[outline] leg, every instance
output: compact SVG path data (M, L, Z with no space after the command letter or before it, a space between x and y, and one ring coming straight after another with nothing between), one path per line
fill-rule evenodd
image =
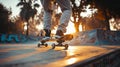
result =
M56 35L59 35L60 32L65 33L66 32L66 28L68 25L68 23L70 19L72 11L70 4L70 0L56 0L56 2L60 5L62 12L63 12L61 17L60 20L60 25L58 27ZM62 35L64 34L60 34L60 36ZM60 30L60 31L59 32L59 30Z
M44 29L46 33L45 36L50 37L51 31L51 20L52 12L50 6L50 4L51 0L40 0L42 5L44 9L44 16L43 21Z

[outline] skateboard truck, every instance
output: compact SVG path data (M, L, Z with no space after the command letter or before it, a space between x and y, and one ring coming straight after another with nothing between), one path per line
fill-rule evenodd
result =
M49 45L46 43L46 40L41 40L43 41L39 41L42 43L38 43L38 47L42 46L42 45L46 47Z
M65 40L59 39L57 40L57 44L53 43L52 45L52 49L55 49L56 46L60 46L61 48L61 46L66 47L63 49L67 50L68 48L68 44L64 44L62 43L66 41Z

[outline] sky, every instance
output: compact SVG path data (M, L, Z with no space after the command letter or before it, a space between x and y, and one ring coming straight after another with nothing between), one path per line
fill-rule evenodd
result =
M8 9L12 8L12 16L14 16L19 15L20 9L21 8L16 6L19 2L19 0L0 0L0 4L1 3ZM38 2L39 4L41 3L39 2ZM39 8L39 10L40 10L40 9Z
M0 0L0 4L1 3L8 9L12 8L12 13L11 17L13 17L19 15L20 11L20 7L15 6L19 3L19 0ZM91 11L87 8L87 12L85 13L81 13L81 16L85 17L91 15ZM36 2L40 4L40 8L39 6L38 11L39 13L41 9L41 5L40 0L39 0ZM80 0L75 0L76 5L80 6L79 5L81 4L77 1L82 1ZM88 7L89 7L89 6L88 5Z
M16 6L19 2L19 0L0 0L0 4L1 3L8 9L12 8L12 17L18 15L19 15L20 9L21 8ZM90 12L91 14L90 10L86 10L88 11L86 15L86 13L82 13L83 18L84 16L89 15ZM77 1L81 1L82 0L75 0L76 5L79 6L81 4ZM41 8L40 6L38 9L38 12L40 12ZM38 0L37 3L39 3L41 6L40 0Z
M12 8L12 13L13 11L12 16L14 16L18 15L20 11L20 7L18 7L16 6L19 1L17 0L0 0L0 4L1 3L8 9Z
M20 11L20 7L15 6L19 3L19 0L0 0L0 4L1 3L8 9L12 8L12 16L14 16L18 15ZM75 0L76 5L80 6L79 5L81 4L77 1L81 1L79 0ZM40 0L38 0L37 3L39 3L41 6ZM39 13L41 8L41 7L39 7L38 10Z

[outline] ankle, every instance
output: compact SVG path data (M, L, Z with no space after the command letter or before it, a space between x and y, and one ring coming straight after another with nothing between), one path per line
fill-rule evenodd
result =
M56 35L59 36L64 36L64 32L63 34L62 30L57 30Z
M51 30L49 29L44 29L45 33L46 38L47 37L50 37L51 33Z

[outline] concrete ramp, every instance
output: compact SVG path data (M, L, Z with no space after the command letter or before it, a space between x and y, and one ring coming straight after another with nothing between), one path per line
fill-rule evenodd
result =
M105 30L95 29L95 30L80 32L78 33L77 36L76 35L74 39L70 41L70 45L92 45L90 44L95 45L120 45L120 31L109 31Z

